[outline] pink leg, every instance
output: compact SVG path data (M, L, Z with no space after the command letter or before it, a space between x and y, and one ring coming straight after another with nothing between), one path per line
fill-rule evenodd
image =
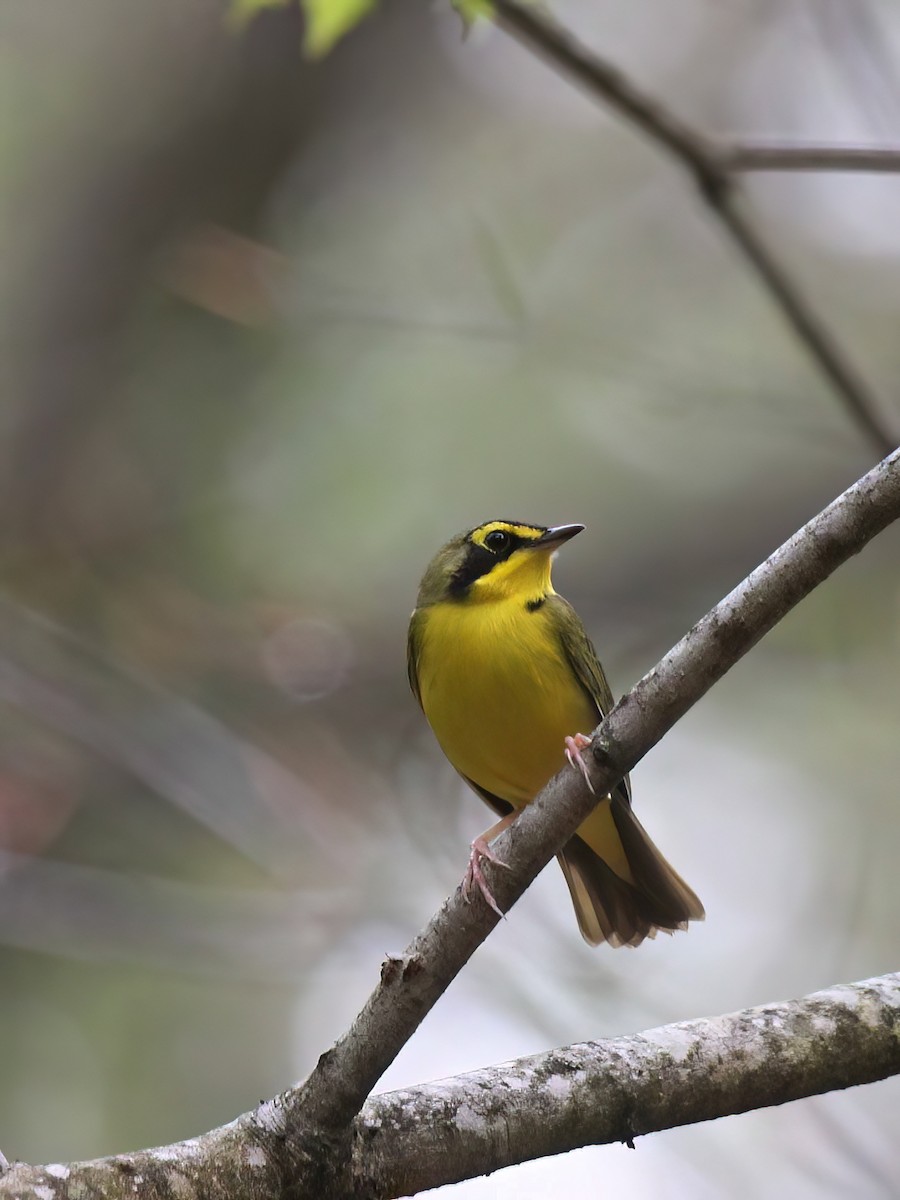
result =
M489 843L507 828L516 818L517 812L513 811L502 818L472 842L469 862L461 886L464 899L469 902L471 886L476 885L488 905L500 916L505 916L494 899L481 868L481 861L485 859L499 866L506 868L507 864L497 857L491 849Z
M591 738L580 733L574 735L565 737L566 757L571 767L579 768L591 793L595 795L595 790L591 782L587 766L584 761L581 751L591 745Z

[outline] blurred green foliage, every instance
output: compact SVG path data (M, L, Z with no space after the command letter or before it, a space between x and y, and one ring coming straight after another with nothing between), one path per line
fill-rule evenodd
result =
M353 29L375 6L376 0L301 0L306 22L304 46L308 54L315 58L328 52L339 40ZM240 30L262 10L283 7L293 0L231 0L230 16L235 28Z

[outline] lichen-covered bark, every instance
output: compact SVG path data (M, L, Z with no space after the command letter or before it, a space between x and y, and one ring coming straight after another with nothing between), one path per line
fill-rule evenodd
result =
M900 1072L900 974L894 974L732 1014L671 1025L631 1036L576 1045L419 1087L372 1097L350 1127L349 1137L333 1144L310 1129L292 1126L288 1115L296 1110L296 1090L265 1104L226 1127L173 1146L81 1164L0 1167L0 1200L261 1200L290 1195L294 1200L393 1198L487 1173L502 1167L583 1146L632 1140L640 1135L881 1079Z
M278 1195L281 1190L276 1161L268 1150L256 1145L248 1117L226 1126L180 1143L116 1157L70 1164L49 1164L37 1167L13 1163L5 1175L0 1175L0 1196L36 1200L111 1200L128 1197L132 1200L197 1200L201 1197L257 1197Z
M643 1134L763 1107L900 1074L900 975L894 974L820 992L800 1000L764 1006L718 1017L675 1024L632 1036L578 1045L370 1100L357 1127L359 1167L370 1183L374 1173L382 1195L397 1196L479 1175L498 1168L587 1145L631 1140Z

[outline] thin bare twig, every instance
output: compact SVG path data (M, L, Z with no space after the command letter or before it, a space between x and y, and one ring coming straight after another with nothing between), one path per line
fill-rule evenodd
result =
M562 73L568 75L592 95L622 113L653 140L664 147L691 173L710 207L746 257L797 336L844 403L856 423L880 455L888 452L900 442L900 432L866 381L775 254L760 235L741 206L739 173L733 169L731 154L673 115L664 104L647 94L618 69L599 57L544 12L513 0L493 0L497 24Z
M721 164L729 171L780 171L789 172L814 171L860 173L900 173L900 148L865 146L845 146L802 143L787 143L739 142L719 150Z
M797 336L807 347L822 372L829 380L860 428L875 445L889 451L900 441L900 433L893 435L880 414L878 401L850 358L845 355L839 345L801 289L794 285L785 273L773 251L769 248L748 216L740 195L731 195L725 203L714 206L719 217L780 306L783 315Z
M726 170L720 161L714 142L679 118L661 102L642 90L618 67L600 58L545 12L510 0L494 0L495 23L525 44L553 67L564 71L590 93L607 101L647 134L651 139L664 146L708 187L714 189L728 182Z

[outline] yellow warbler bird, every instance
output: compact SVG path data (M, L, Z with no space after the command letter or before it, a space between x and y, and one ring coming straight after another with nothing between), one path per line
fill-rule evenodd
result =
M481 869L481 859L494 857L488 843L529 803L566 761L578 761L588 739L574 731L594 728L614 704L609 686L590 639L574 609L552 589L551 563L557 549L584 528L581 524L549 528L512 521L492 520L452 539L434 557L422 579L408 635L408 672L411 686L447 759L501 819L474 842L464 889L474 882L496 910ZM659 930L671 932L705 916L698 897L660 854L632 812L629 781L625 779L599 804L558 856L586 942L636 946Z

